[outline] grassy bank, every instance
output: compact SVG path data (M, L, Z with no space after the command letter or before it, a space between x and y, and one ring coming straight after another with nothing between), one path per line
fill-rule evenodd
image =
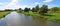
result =
M29 15L42 18L47 18L48 20L57 21L59 22L60 20L60 12L56 12L46 13L48 14L43 16L37 12L34 12L30 11L28 12L22 12L23 14L28 15ZM21 13L21 12L20 11L20 13Z
M54 16L44 16L44 18L47 18L49 20L60 22L60 12L58 13L56 12L52 14Z
M2 18L6 16L6 15L10 13L10 11L2 11L4 12L0 12L0 18Z
M29 15L39 17L40 17L40 14L37 12L31 12L33 11L26 12L22 11L24 12L18 12L20 13L24 13L22 14Z

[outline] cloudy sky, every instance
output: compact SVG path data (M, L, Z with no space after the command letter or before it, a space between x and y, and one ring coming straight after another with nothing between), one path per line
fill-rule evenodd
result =
M48 5L49 8L56 6L59 6L60 8L60 0L0 0L0 10L3 9L15 9L28 7L32 8L33 7L37 5L38 3L40 6L44 4Z

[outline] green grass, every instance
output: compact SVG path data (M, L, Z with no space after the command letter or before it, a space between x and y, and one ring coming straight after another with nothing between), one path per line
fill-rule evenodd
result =
M39 17L40 17L40 14L38 12L34 12L30 11L28 12L23 12L23 14L28 15Z
M48 20L57 21L59 22L60 21L60 12L56 12L55 13L50 11L49 13L47 13L48 16L43 16L37 12L32 12L32 11L29 11L29 12L22 12L23 14L25 14L25 15L30 15L35 17L40 17L40 18L43 17L43 18L47 18ZM50 12L51 12L51 13Z
M11 12L8 11L4 11L6 12L0 12L0 18L6 17L5 16L9 13Z
M60 13L54 12L56 13L51 14L55 16L43 16L49 20L56 21L58 21L59 23L60 19Z

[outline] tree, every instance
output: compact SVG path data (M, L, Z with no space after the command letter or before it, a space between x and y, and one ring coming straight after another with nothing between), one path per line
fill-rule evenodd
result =
M36 10L33 6L32 11L32 12L36 12Z
M12 9L5 9L5 11L12 11Z
M23 10L26 12L30 11L30 8L27 8L27 7Z
M35 8L36 13L39 9L39 5L38 4Z
M60 10L59 7L54 7L50 9L54 12L56 12Z
M45 15L43 14L47 13L48 9L48 6L47 5L43 5L41 8L40 13L41 11L41 14Z
M28 10L30 11L30 7Z
M19 10L22 10L20 7Z
M23 9L19 8L19 12L22 12L22 10Z

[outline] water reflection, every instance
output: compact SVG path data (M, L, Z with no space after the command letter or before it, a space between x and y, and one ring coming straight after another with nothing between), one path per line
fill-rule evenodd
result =
M2 18L0 21L0 26L6 26L7 24L6 23L7 19L6 18Z
M40 25L41 26L47 26L46 20L47 22L47 20L43 18L36 17L32 17L34 21L35 20L38 21Z
M11 13L6 16L6 17L1 19L0 22L0 26L60 26L60 23L56 22L48 21L46 19L42 18L29 16L25 16L24 14L20 14L16 12L11 12Z

